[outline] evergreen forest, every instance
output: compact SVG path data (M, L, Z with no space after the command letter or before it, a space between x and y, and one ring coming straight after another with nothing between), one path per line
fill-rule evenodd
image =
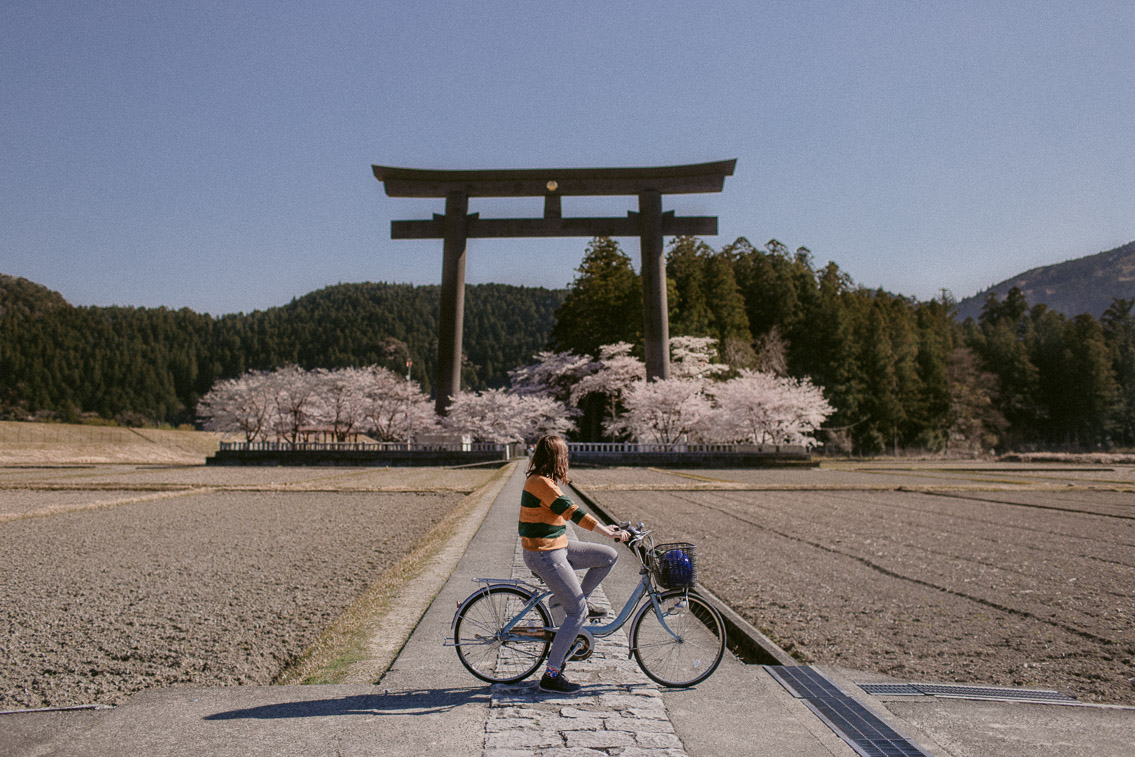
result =
M271 370L291 363L307 369L378 365L414 377L428 394L435 368L439 287L381 283L341 284L316 291L275 309L215 317L185 309L69 306L57 293L22 279L0 275L0 418L74 421L104 419L126 425L195 424L195 405L218 379L235 377L251 369ZM505 386L508 370L523 363L544 346L557 308L565 298L562 290L485 284L467 286L465 302L463 385L475 389Z
M670 336L709 336L718 340L719 359L735 370L749 368L797 378L810 377L836 410L817 436L830 451L863 454L896 451L982 451L992 449L1105 449L1135 446L1135 299L1115 299L1099 319L1087 314L1068 317L1043 305L1030 305L1019 289L988 297L978 317L958 321L955 304L947 295L928 302L858 286L833 262L817 268L807 248L792 250L774 239L758 249L743 238L716 250L695 237L673 239L667 251ZM428 394L435 364L439 287L375 283L335 285L266 311L215 317L186 310L70 306L58 294L25 280L0 275L0 418L78 420L98 418L129 424L195 424L194 407L216 380L293 363L308 369L379 365L413 376ZM575 280L566 291L496 285L469 285L466 291L463 386L474 390L506 386L508 370L529 363L541 349L595 355L601 345L624 341L642 347L641 280L617 241L598 237L588 245Z
M817 268L807 247L793 251L774 239L758 249L743 238L716 250L694 237L673 240L667 258L670 335L710 336L718 340L721 361L735 369L750 368L798 378L810 377L836 410L818 436L830 450L860 454L917 450L974 452L995 449L1107 449L1135 444L1135 299L1115 299L1099 321L1088 313L1069 318L1043 305L1030 306L1017 288L1003 299L990 294L978 319L956 320L954 302L947 295L927 302L857 286L834 262ZM641 343L641 285L629 258L612 239L592 241L551 331L552 348L592 354L599 343Z

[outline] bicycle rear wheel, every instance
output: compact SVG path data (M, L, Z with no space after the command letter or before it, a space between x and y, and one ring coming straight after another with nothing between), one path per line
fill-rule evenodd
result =
M455 648L462 664L477 678L492 683L515 683L531 675L541 664L548 654L550 643L544 636L544 630L550 626L547 612L540 603L526 610L507 635L502 628L521 612L532 596L519 589L506 586L492 586L483 590L465 604L456 621L454 629Z
M659 684L670 687L687 687L703 681L715 671L722 659L725 647L726 631L721 615L705 598L693 591L675 590L659 595L659 606L666 625L660 620L652 602L647 602L636 615L630 633L633 654L644 673Z

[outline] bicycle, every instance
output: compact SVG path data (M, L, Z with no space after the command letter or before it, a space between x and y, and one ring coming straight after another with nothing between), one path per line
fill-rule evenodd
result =
M694 544L682 543L654 546L652 534L641 522L635 528L624 522L619 526L632 535L627 543L640 562L640 581L618 614L610 623L593 622L581 630L566 659L583 660L593 654L594 638L610 636L633 618L629 632L631 653L646 676L666 687L689 687L706 679L716 670L723 657L727 633L720 613L695 588L697 574ZM451 624L452 637L445 645L454 647L462 664L476 677L490 683L516 683L528 677L540 667L547 655L556 630L545 602L552 591L517 579L474 578L482 586L459 604Z

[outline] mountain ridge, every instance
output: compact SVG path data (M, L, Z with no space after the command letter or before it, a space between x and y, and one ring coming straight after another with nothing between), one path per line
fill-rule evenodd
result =
M1116 298L1135 298L1135 240L1111 250L1050 265L1033 268L1009 278L957 303L957 318L960 322L971 317L977 320L988 297L995 293L1001 300L1014 286L1021 290L1030 306L1042 304L1069 317L1088 312L1098 320Z

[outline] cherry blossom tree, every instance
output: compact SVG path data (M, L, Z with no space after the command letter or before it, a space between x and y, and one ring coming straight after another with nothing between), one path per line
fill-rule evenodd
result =
M511 370L508 374L512 392L524 396L532 395L552 397L565 405L570 402L573 388L585 376L593 370L591 359L570 351L560 352L545 351L537 354L535 363Z
M712 411L712 404L703 392L703 381L683 377L649 382L639 381L630 386L623 398L625 413L605 428L613 436L628 434L640 443L658 444L668 448L687 440L698 440L703 424Z
M360 380L363 402L364 428L383 442L410 441L412 437L438 430L439 421L433 409L433 404L417 384L381 366L371 366L364 369Z
M572 389L569 399L570 403L577 406L589 395L596 394L605 396L605 424L613 428L622 428L616 424L620 414L620 403L629 389L638 382L645 381L646 375L645 364L639 359L631 355L632 346L625 341L601 346L598 360L591 364L591 373L581 378Z
M711 362L717 355L717 340L711 337L678 336L669 339L670 359L670 378L709 378L729 371L729 365Z
M797 379L756 371L742 370L736 379L709 385L706 390L713 396L716 406L702 433L711 441L802 445L810 447L817 443L812 434L835 410L824 398L822 390L807 379Z
M206 430L222 432L241 432L248 443L266 436L272 409L271 397L267 390L268 374L262 371L251 371L238 377L219 381L198 401L197 412Z
M317 389L310 414L312 422L330 428L333 438L338 442L345 442L352 432L360 430L366 418L365 411L365 389L368 370L360 368L348 367L332 371L321 369L313 372L313 379L317 385Z
M564 434L574 429L575 425L569 416L568 409L551 397L510 393L502 389L492 389L475 393L462 392L454 398L444 422L445 426L458 433L467 434L480 441L502 443L533 441L541 435L549 433Z
M565 435L577 428L572 416L574 411L552 397L520 396L520 413L524 424L520 434L523 441L533 443L541 436L548 434Z
M372 433L381 441L407 441L411 436L438 430L439 423L431 402L417 385L380 366L307 371L291 364L270 373L254 371L237 378L218 382L199 402L198 413L209 430L243 432L247 441L272 437L296 443L304 430L314 425L328 427L337 441L344 442L353 431Z
M281 438L293 444L298 442L303 428L310 425L313 420L317 394L320 383L318 376L296 365L287 365L268 375L265 387L272 403L270 421L272 430L277 438Z

